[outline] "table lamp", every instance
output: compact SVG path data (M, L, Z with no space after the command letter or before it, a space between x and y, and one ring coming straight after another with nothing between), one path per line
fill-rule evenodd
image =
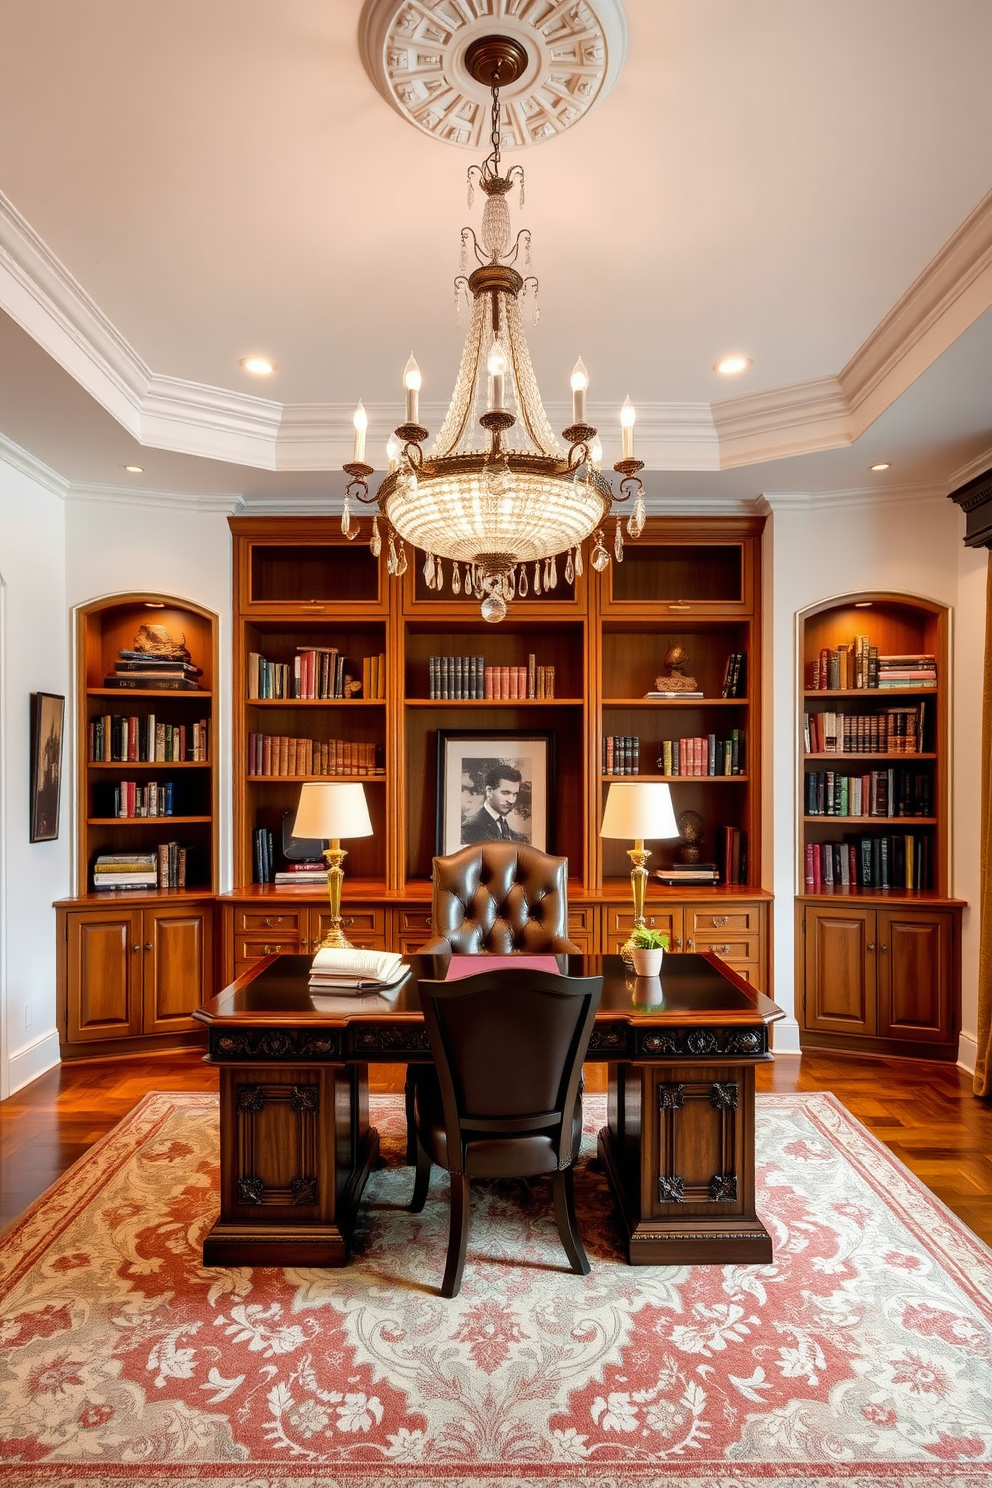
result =
M648 873L646 863L651 854L644 846L645 839L673 838L680 836L668 785L660 782L614 782L610 785L599 835L605 838L634 839L634 847L627 851L632 863L631 879L634 914L634 930L645 925L644 908ZM625 961L631 962L633 933L621 949Z
M323 853L328 865L327 876L331 919L330 926L319 948L352 949L343 931L340 912L342 886L344 875L342 864L347 852L340 847L340 838L371 836L373 831L363 787L359 782L313 782L302 785L293 831L293 836L330 841Z

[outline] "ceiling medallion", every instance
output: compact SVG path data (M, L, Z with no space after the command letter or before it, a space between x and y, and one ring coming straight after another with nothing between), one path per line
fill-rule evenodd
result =
M485 620L503 620L510 601L557 587L559 557L569 584L583 573L583 544L591 538L590 562L597 571L624 557L620 515L610 535L604 530L616 504L633 500L626 532L637 538L646 520L638 459L634 457L634 410L628 398L620 413L621 457L613 467L620 479L617 492L601 472L602 448L585 412L588 375L580 358L572 373L572 419L559 445L545 411L524 335L522 305L529 304L536 322L538 281L530 270L530 232L511 228L509 198L517 187L523 202L524 171L518 163L502 173L501 87L504 76L511 81L526 74L530 58L515 36L475 36L465 55L466 66L488 83L491 98L489 156L468 170L469 206L477 188L485 198L480 231L463 227L461 272L455 279L456 302L470 307L470 322L448 413L429 450L424 448L430 432L419 421L420 369L411 355L404 372L406 415L387 445L388 472L374 495L367 484L375 469L366 460L367 414L360 403L355 413L354 459L343 467L348 476L341 525L346 538L358 536L350 501L376 506L370 543L375 556L385 547L387 572L400 578L408 568L406 543L424 552L423 578L428 587L440 592L446 577L442 560L449 560L452 593L478 597Z
M521 148L558 135L582 118L599 98L607 96L622 68L626 47L626 22L619 0L576 0L567 4L539 0L369 0L363 12L360 37L365 66L380 93L404 117L425 132L448 143L475 149L485 144L489 130L488 90L469 61L478 41L497 33L520 48L525 65L501 84L503 150Z

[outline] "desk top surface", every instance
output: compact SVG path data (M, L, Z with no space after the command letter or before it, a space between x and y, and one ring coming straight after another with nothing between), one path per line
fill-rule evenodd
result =
M604 982L597 1023L618 1019L640 1023L768 1024L785 1016L784 1011L712 954L665 954L660 978L636 978L619 956L571 955L558 957L562 970L573 976L602 975ZM410 974L391 997L366 992L326 999L308 989L311 956L280 955L265 958L192 1014L198 1020L213 1026L340 1025L359 1020L423 1020L418 988L419 979L444 979L449 957L408 955ZM480 972L491 958L479 956Z

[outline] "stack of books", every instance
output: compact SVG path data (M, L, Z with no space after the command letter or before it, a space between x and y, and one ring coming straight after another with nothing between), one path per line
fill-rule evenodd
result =
M656 876L663 884L675 886L689 884L718 883L721 877L715 863L697 863L692 865L679 864L656 870Z
M345 949L323 948L313 958L309 982L310 992L336 993L358 991L379 991L395 987L410 973L400 953L349 948Z
M328 869L326 861L322 859L304 860L287 863L284 869L274 873L275 884L317 884L326 885Z
M158 876L157 883L159 888L185 888L187 879L187 849L175 841L158 844L157 853Z
M153 888L158 887L157 857L155 853L98 854L93 866L93 886L95 890Z
M158 656L133 650L123 649L119 653L114 672L104 678L104 686L121 689L144 690L200 690L196 678L202 675L202 670L191 662Z
M923 687L935 688L937 684L936 657L932 654L892 654L878 656L878 688L902 689Z

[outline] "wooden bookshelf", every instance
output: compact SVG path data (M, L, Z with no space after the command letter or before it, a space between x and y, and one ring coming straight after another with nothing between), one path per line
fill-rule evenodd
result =
M797 979L802 1045L954 1061L957 1057L960 996L960 929L962 901L950 897L949 668L949 618L946 608L926 599L880 591L851 594L808 611L800 618L799 641L801 715L799 721ZM877 680L877 664L860 673L848 648L862 635L878 657L934 657L936 684L863 685Z
M263 778L248 769L249 735L257 731L373 744L382 774L363 777L375 835L346 844L344 900L354 942L413 949L428 938L431 862L436 851L438 733L445 730L550 732L555 740L555 787L549 848L569 858L570 934L588 950L611 949L630 898L630 864L622 843L606 843L597 835L609 780L602 769L604 733L639 734L648 747L641 778L658 778L655 747L664 738L740 730L746 740L745 764L738 775L671 779L676 810L698 810L707 828L704 857L715 850L717 828L735 828L748 841L744 882L683 892L652 882L648 897L679 916L673 948L703 946L708 927L683 914L686 904L716 905L708 929L717 939L729 923L719 911L721 900L745 896L748 928L730 958L767 991L768 894L761 890L760 821L760 663L760 544L763 519L651 518L641 538L626 545L624 562L515 602L499 626L481 620L477 598L451 594L450 570L442 593L428 589L414 560L402 581L392 580L367 548L367 523L358 542L347 542L335 518L230 518L234 541L234 891L223 897L225 973L232 975L268 946L310 950L327 897L320 888L254 883L252 833L261 826L280 842L283 812L295 810L302 775ZM385 697L314 702L248 699L246 681L250 653L289 665L298 647L338 646L357 660L374 653L385 655ZM554 672L554 697L482 699L430 698L430 658L444 655L480 655L489 666L524 667L530 655ZM698 699L647 700L669 647L683 645L704 696ZM720 696L729 655L735 651L747 657L746 686L739 697ZM652 869L672 863L677 843L652 843Z
M218 620L215 614L187 601L151 592L129 592L94 601L77 611L75 727L75 897L58 903L58 1022L63 1059L203 1040L191 1013L215 989L214 898L217 888L218 787L214 701L218 671ZM196 690L106 687L121 649L132 649L142 624L163 625L173 639L183 641L201 672ZM94 891L93 864L101 854L154 854L169 841L186 849L186 887ZM98 719L136 719L141 753L147 756L151 725L161 724L177 739L179 727L185 728L186 758L138 757L94 759L92 739ZM173 800L170 815L122 815L114 809L114 789L126 780L141 789L172 782ZM206 724L205 757L192 759L193 725Z

